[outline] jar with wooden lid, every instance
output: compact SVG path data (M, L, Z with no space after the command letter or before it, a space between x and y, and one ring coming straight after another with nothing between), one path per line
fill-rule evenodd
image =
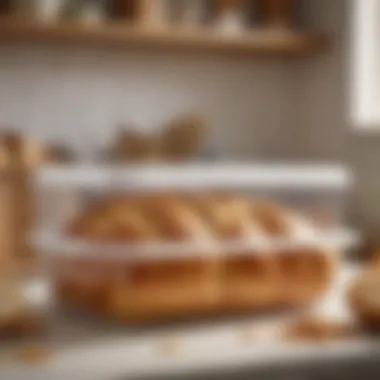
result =
M199 27L204 21L206 13L206 4L204 0L171 0L169 3L169 9L170 21L175 25L181 27Z
M161 28L168 25L168 10L169 4L167 0L140 0L137 4L137 23L142 27L146 29L153 29Z
M109 13L111 17L120 20L131 22L135 21L137 17L137 13L139 5L138 4L139 0L115 0L108 3L108 7Z
M284 27L289 28L293 26L296 9L296 0L261 0L261 4L260 4L263 22L264 22L265 26L272 27Z
M55 22L59 20L62 11L65 4L65 0L14 0L12 3L12 10L16 15L24 17L31 17L41 22Z
M225 35L232 35L239 34L246 29L245 1L241 0L217 0L216 19L216 27L219 32Z

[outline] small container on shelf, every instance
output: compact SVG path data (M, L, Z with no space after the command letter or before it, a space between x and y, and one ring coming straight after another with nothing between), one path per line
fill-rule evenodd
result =
M124 164L128 163L131 164L142 163L157 162L161 157L161 148L159 139L156 135L152 134L141 133L135 128L129 128L121 127L118 131L115 139L111 147L106 150L106 161L116 163Z
M291 29L294 25L294 21L296 9L296 0L260 0L261 4L262 11L263 23L266 27L271 28L287 28Z
M247 28L246 10L245 8L246 2L243 0L218 0L217 5L215 22L215 26L218 32L223 35L228 36L232 36L239 35L245 32Z
M206 2L203 0L171 0L169 9L170 13L170 19L172 24L179 27L198 27L203 24L206 14Z
M23 16L32 18L42 22L55 22L59 20L62 11L66 4L67 0L17 0L13 2L13 9L15 14Z
M72 21L76 21L80 22L84 24L95 24L100 23L106 20L107 16L107 11L106 2L103 0L67 0L64 8L62 12L62 16L65 20Z
M168 162L190 162L200 157L204 147L208 129L206 121L201 116L190 114L186 114L173 119L161 129L160 133L142 133L135 127L126 127L122 126L119 130L113 143L105 152L105 158L109 161L126 164Z
M83 23L92 24L100 23L106 20L107 17L105 3L104 1L90 1L86 3L83 6L81 13L81 20Z
M168 26L169 22L169 4L168 0L157 0L153 1L149 0L140 0L137 4L137 22L139 26L145 29L150 30L154 30L162 28Z
M119 20L123 20L129 22L133 22L137 19L138 4L139 0L114 0L108 2L108 8L111 18Z
M189 114L190 115L183 115L171 120L163 131L160 138L161 142L161 154L163 162L188 162L197 158L203 150L208 132L208 123L202 116Z

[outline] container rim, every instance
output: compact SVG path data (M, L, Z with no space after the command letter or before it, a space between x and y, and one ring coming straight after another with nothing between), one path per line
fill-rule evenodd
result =
M293 163L269 164L256 163L252 164L242 163L191 163L185 164L123 165L91 164L69 165L49 165L38 168L34 174L34 179L37 186L58 187L106 187L136 189L180 188L186 189L203 187L208 188L216 187L235 188L250 187L267 189L268 188L284 190L298 189L303 190L321 190L346 191L353 187L354 180L353 173L349 168L338 164L320 164L316 163L306 164Z
M158 261L164 259L179 259L192 258L258 256L265 254L285 254L299 250L302 254L307 254L315 248L336 251L345 250L356 246L360 241L360 236L358 232L346 228L342 229L316 232L315 235L295 238L260 238L225 240L212 244L205 244L190 242L176 242L125 244L113 244L95 243L77 239L73 239L58 233L43 231L36 231L31 237L32 244L43 256L54 257L93 258L107 261L114 260L125 262Z

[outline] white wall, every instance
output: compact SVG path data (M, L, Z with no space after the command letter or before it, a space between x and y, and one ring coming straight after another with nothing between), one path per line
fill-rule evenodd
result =
M315 28L326 32L332 38L333 48L327 54L323 54L297 62L294 67L295 77L293 115L294 125L298 137L302 143L294 147L294 153L300 157L322 159L340 159L344 157L347 151L348 139L351 135L349 125L349 66L350 62L349 55L349 0L304 0L305 16Z
M286 78L283 61L251 58L198 55L163 54L100 48L0 46L0 125L18 128L44 140L59 140L73 144L78 150L89 149L107 143L116 126L121 123L130 123L144 130L158 128L172 117L187 111L200 112L209 118L214 145L228 157L236 158L281 156L284 150L282 141L276 137L284 131L287 97L285 91Z
M366 227L376 229L380 224L380 133L376 133L364 135L355 130L350 119L350 103L351 33L350 25L352 0L304 0L305 8L308 12L310 23L316 27L328 31L333 38L334 48L330 54L321 55L315 59L308 59L299 63L294 69L297 86L295 90L294 104L292 116L293 134L297 136L298 143L290 149L297 158L325 160L335 159L344 161L353 168L356 178L356 187L353 193L350 204L353 218Z

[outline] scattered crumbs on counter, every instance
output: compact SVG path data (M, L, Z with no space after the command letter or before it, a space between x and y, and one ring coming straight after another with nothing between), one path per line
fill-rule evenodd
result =
M22 364L27 365L37 366L46 364L52 356L52 350L42 345L36 345L38 344L32 345L26 345L19 348L15 351L15 359Z
M249 327L245 327L240 330L238 334L238 341L244 344L249 344L254 343L258 341L257 329L255 327L251 326Z
M305 341L318 342L322 343L337 340L348 339L358 337L361 335L359 327L351 323L339 322L322 318L308 317L285 325L281 336L282 340L289 342L300 342Z
M0 337L5 338L20 337L41 334L45 333L47 329L47 325L43 319L36 315L26 313L22 315L15 317L7 323L0 324Z
M168 356L172 356L178 354L180 350L180 341L178 337L167 337L162 339L159 343L158 348L158 353L161 355Z

